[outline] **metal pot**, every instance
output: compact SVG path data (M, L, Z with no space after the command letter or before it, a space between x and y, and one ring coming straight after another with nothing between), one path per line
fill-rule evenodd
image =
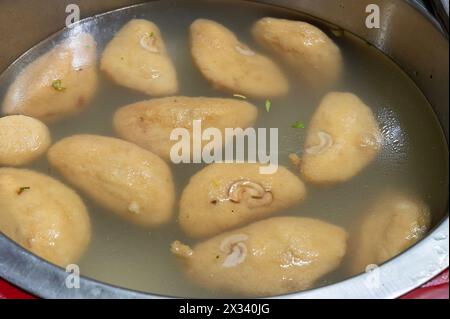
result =
M412 78L428 99L437 114L448 141L449 127L449 52L448 41L445 31L423 6L418 5L416 1L382 0L297 0L246 0L264 3L299 11L328 22L348 31L371 43L393 59ZM449 215L424 239L404 253L381 266L379 271L381 286L375 288L370 285L370 274L363 274L336 284L313 290L282 296L286 298L396 298L426 282L448 267L449 240ZM69 3L77 3L85 17L145 1L139 0L111 0L101 1L79 0L52 0L40 1L16 0L3 0L0 4L0 32L2 39L0 43L0 72L10 64L23 52L59 29L63 28L66 16L65 9ZM67 275L65 271L48 263L26 251L0 234L0 277L38 296L48 298L158 298L163 297L123 289L82 277L80 289L67 289L64 284ZM369 29L364 25L367 4L377 4L381 10L383 21L380 29ZM440 8L440 1L436 1L436 8ZM448 8L448 1L444 0L444 6Z

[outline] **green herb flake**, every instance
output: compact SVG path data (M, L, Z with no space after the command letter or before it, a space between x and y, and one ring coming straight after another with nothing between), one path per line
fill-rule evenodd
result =
M239 94L233 94L234 97L244 99L244 100L248 98L247 97L243 95Z
M62 82L63 81L59 79L52 81L52 86L55 90L60 91L64 91L66 89L63 85Z
M265 107L267 112L271 112L270 111L272 105L272 102L268 99L265 101Z
M292 126L292 128L300 129L304 129L305 127L305 126L302 122L298 121L296 121Z
M147 32L145 35L150 38L154 37L154 32Z
M20 195L27 190L30 190L30 187L26 186L28 187L20 187L20 188L17 192L18 195Z

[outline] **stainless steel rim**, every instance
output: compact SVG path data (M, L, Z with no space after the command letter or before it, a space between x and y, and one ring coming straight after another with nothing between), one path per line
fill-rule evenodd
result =
M369 298L396 298L412 290L433 278L449 266L449 215L424 239L400 255L377 268L376 273L378 285L373 283L375 272L363 274L332 285L307 291L276 297L279 298L320 298L324 299L345 298L354 298L358 299ZM168 297L134 291L106 284L82 276L80 289L68 289L65 285L67 274L64 270L49 263L23 249L0 233L0 277L37 296L46 298L168 298ZM245 0L272 4L293 9L301 9L300 2L295 5L289 0L278 1L274 0ZM415 6L435 27L439 28L436 21L425 11L411 1L407 1L411 6ZM444 131L448 132L444 125Z

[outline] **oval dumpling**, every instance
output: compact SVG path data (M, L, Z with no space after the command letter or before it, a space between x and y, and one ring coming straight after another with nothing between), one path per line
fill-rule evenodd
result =
M262 165L247 163L229 164L217 163L208 166L193 176L183 191L180 201L179 225L188 236L197 238L215 235L256 220L262 219L272 214L289 208L303 201L306 194L305 187L300 179L284 167L280 166L275 174L261 174L260 169Z
M55 122L78 114L84 111L97 91L98 85L96 42L92 36L86 33L82 33L69 38L27 66L18 76L7 91L3 104L3 113L8 115L21 114L36 118L47 123Z
M190 30L191 52L196 65L205 78L217 88L236 94L243 94L253 97L264 98L285 95L289 90L289 84L279 67L267 57L253 51L244 44L240 42L232 32L222 25L214 21L203 19L198 19L192 23Z
M134 19L129 22L118 32L107 46L102 55L100 68L106 75L116 83L120 85L143 93L152 96L161 96L175 94L178 90L178 82L175 68L166 50L165 44L158 26L149 21L140 19Z
M13 115L0 118L0 165L9 166L19 166L28 164L35 160L44 154L50 146L51 142L50 132L45 124L38 120L33 118L21 115Z
M310 24L304 22L266 17L256 22L252 30L253 35L258 42L264 47L273 52L287 63L303 80L309 86L315 88L326 88L331 86L337 82L342 74L343 66L342 58L340 50L336 44L323 32L318 28Z
M409 194L393 191L383 193L368 210L359 224L358 228L357 236L352 242L352 270L353 274L364 272L369 265L380 265L404 251L411 246L424 237L430 227L431 221L431 213L429 207L419 199Z
M90 220L85 205L79 196L72 190L53 178L29 170L9 168L0 168L0 231L17 243L35 254L57 265L64 267L75 262L80 258L90 242L91 234Z
M216 128L220 130L223 138L225 128L247 128L253 125L257 116L257 108L253 105L244 101L233 99L207 98L201 97L169 97L140 102L120 108L116 113L113 120L115 130L118 136L153 152L166 160L170 159L170 152L176 141L171 141L170 137L173 130L177 128L187 129L192 137L194 120L201 120L201 129ZM222 139L215 142L223 143ZM209 142L203 141L203 146Z
M319 220L295 217L277 217L253 223L246 227L222 234L198 244L191 248L177 241L172 244L172 251L180 260L188 278L199 285L216 292L227 293L249 296L271 296L300 291L313 287L317 280L337 268L340 264L346 252L347 233L341 228Z
M174 202L174 187L170 169L164 161L154 154L128 142L113 138L90 135L76 135L62 140L51 147L48 153L48 159L51 166L56 168L67 180L100 204L121 217L143 227L155 227L170 221Z
M325 96L313 116L308 129L304 151L300 166L301 172L306 181L318 184L330 184L347 181L356 175L374 160L382 146L382 135L379 129L378 124L370 108L365 104L354 94L333 92Z

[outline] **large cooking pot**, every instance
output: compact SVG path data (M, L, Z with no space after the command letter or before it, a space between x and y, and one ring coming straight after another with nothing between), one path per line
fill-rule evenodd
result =
M300 11L335 25L356 35L377 47L401 66L406 73L412 78L433 106L448 140L449 128L449 45L445 30L449 24L441 26L417 1L379 0L249 0ZM313 290L282 296L288 298L394 298L402 295L429 280L448 267L449 240L449 219L447 215L427 237L399 256L381 266L378 270L381 286L376 287L370 284L372 274L363 274L336 284ZM26 50L63 27L66 19L65 8L70 3L78 4L84 17L143 2L138 0L52 0L40 1L18 0L1 0L0 5L0 71L2 71ZM56 267L31 254L0 234L0 277L40 297L53 298L159 298L160 296L136 292L116 287L85 278L81 278L81 289L67 289L64 284L67 274L64 270ZM367 4L377 4L381 8L382 24L380 29L369 29L364 25ZM435 8L439 10L448 6L448 0L444 4L436 2Z

